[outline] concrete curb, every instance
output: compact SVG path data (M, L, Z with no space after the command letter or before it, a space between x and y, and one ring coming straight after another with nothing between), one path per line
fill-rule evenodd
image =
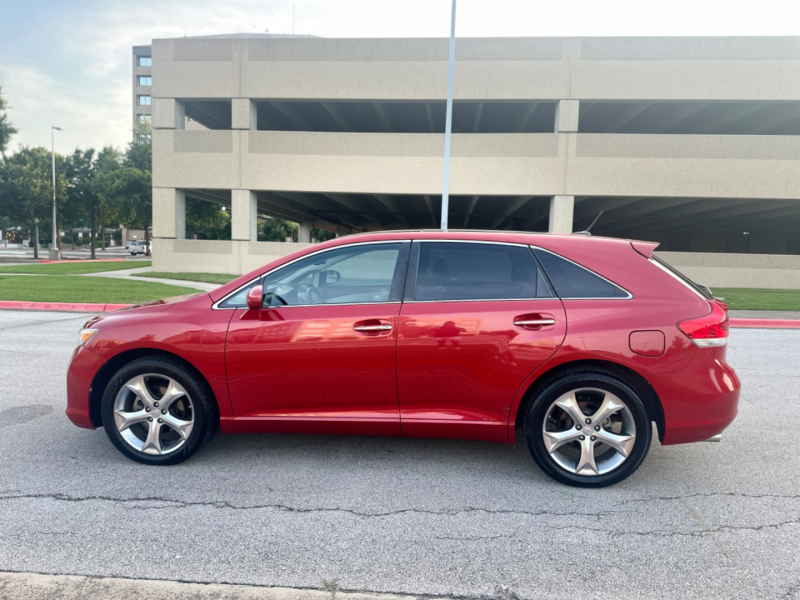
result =
M13 598L17 600L43 600L57 597L66 600L105 600L109 598L145 600L196 600L206 598L220 600L419 600L417 596L402 594L340 591L336 582L321 582L320 589L306 589L208 583L189 583L170 581L64 575L48 575L33 573L0 572L0 588L3 598Z
M0 309L53 311L62 312L108 312L127 307L132 306L131 304L110 304L88 303L59 303L37 302L13 301L0 301Z

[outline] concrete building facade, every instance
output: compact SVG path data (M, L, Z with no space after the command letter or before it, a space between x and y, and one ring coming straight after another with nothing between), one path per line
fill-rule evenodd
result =
M800 282L800 38L463 38L456 41L454 128L452 148L450 227L568 232L585 228L604 210L592 233L661 241L665 257L692 276L714 286L797 288ZM312 226L343 234L365 230L438 227L442 179L447 61L447 39L356 39L280 38L244 35L154 40L152 49L153 202L154 266L158 270L242 273L309 243ZM185 197L221 203L231 210L231 240L186 240ZM258 218L279 217L300 223L299 243L258 242Z
M152 61L151 46L134 46L132 54L132 112L133 116L132 129L135 130L139 127L145 125L149 126L151 117L152 107Z

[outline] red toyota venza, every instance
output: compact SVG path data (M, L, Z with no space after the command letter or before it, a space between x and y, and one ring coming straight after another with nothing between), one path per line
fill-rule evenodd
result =
M364 234L340 238L298 251L208 293L156 302L92 318L84 327L67 376L69 418L82 428L104 427L111 442L128 458L151 465L175 464L193 455L219 428L225 433L300 433L473 439L511 444L522 435L535 461L549 476L569 485L598 487L615 483L634 473L648 452L655 424L662 445L709 440L722 432L735 417L741 384L725 357L728 334L727 306L653 255L655 243L583 236L498 232L419 231Z

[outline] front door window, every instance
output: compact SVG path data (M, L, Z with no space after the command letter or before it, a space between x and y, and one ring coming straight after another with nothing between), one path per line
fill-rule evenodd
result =
M326 304L369 304L399 301L400 285L398 257L403 244L399 243L359 245L332 250L303 259L267 275L263 281L265 296L265 306L302 306Z

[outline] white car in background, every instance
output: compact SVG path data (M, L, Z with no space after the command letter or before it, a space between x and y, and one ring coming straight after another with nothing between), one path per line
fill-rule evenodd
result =
M150 242L142 240L135 242L130 242L127 247L128 250L132 256L139 254L146 254L150 252Z

